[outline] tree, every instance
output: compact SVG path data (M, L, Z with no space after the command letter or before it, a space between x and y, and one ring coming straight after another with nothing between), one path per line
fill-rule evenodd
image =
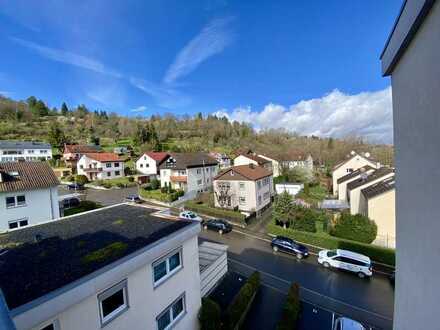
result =
M61 115L66 116L68 115L69 111L69 110L65 102L63 102L61 108Z
M298 283L293 283L289 289L286 300L283 310L281 318L276 328L278 330L293 330L297 328L297 320L298 322L301 307L300 294L300 288Z
M347 212L343 212L338 218L333 226L330 230L330 234L333 236L356 241L364 243L372 243L375 239L377 235L377 226L374 221L369 219L369 218L360 214L352 215Z
M55 121L50 126L48 134L49 143L54 147L61 151L64 145L67 141L67 139L63 132Z
M75 180L76 183L80 185L83 185L89 182L88 178L84 175L76 175Z
M221 330L221 310L219 305L214 301L209 298L202 298L202 305L198 316L200 324L200 330Z
M290 212L293 206L293 199L291 195L286 191L284 191L284 192L278 195L275 199L272 214L275 223L281 223L285 225L289 223L291 219L290 216L291 216Z

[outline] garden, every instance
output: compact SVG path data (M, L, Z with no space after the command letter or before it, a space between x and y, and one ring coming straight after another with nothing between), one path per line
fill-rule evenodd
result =
M184 190L176 190L171 187L171 184L167 185L166 183L164 187L160 187L160 181L155 179L149 183L143 186L139 191L139 193L142 198L155 200L168 203L178 200L178 198L184 195Z
M76 207L71 208L64 210L64 216L68 216L84 212L100 208L102 207L102 205L98 203L91 201L81 201L79 205Z

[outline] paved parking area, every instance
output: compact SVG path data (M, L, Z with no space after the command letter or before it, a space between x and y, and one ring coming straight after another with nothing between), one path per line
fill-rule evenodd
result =
M138 194L138 187L130 187L132 188L113 189L105 190L101 190L90 188L78 192L84 195L84 199L96 202L101 204L107 206L123 202L125 197L131 194ZM70 191L63 185L59 185L58 192L60 196L63 195L70 194L74 191Z

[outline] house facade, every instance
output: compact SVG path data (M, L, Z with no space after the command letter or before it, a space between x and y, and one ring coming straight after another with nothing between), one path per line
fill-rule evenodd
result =
M347 201L348 197L347 196L347 184L355 180L357 180L361 178L361 176L365 176L370 174L375 171L375 169L368 165L366 165L338 179L337 180L338 190L337 188L338 194L338 199L342 201Z
M273 188L273 177L272 172L263 167L252 164L244 165L234 166L216 176L214 180L214 199L216 207L230 209L237 209L248 215L255 213L258 217L271 203L271 198L274 193Z
M52 159L52 149L50 144L41 142L23 141L16 141L0 140L0 162L26 161L48 160Z
M101 148L100 146L92 145L73 145L65 144L63 152L63 157L61 158L65 161L66 165L72 168L76 169L78 160L85 154L90 153L96 153L101 152Z
M183 190L185 193L194 194L212 189L214 177L218 174L218 162L206 153L169 153L169 154L165 161L159 166L160 172L160 178L162 187L171 185L172 189Z
M300 168L310 172L313 172L314 166L313 162L313 158L311 154L307 154L299 151L287 151L286 154L281 156L280 159L280 167L289 169Z
M378 162L372 159L369 153L359 154L353 151L352 151L348 157L343 161L334 166L332 176L333 195L338 197L338 185L337 180L342 177L350 173L359 169L360 168L368 165L375 169L380 168L381 164Z
M253 164L257 166L260 166L273 173L273 169L272 160L264 158L252 153L249 153L245 154L241 154L239 155L233 160L234 166L239 166Z
M7 253L2 256L2 261L7 270L0 274L0 282L13 322L18 330L36 329L41 330L53 329L68 330L86 329L90 330L107 329L114 330L127 329L136 330L153 329L162 330L169 329L194 330L198 329L197 315L201 305L201 289L197 235L200 230L200 224L190 221L173 221L152 216L151 211L139 206L120 204L80 215L75 215L56 222L26 228L22 235L16 235L12 232L0 238L0 244L11 244L11 250L22 249L17 257ZM23 290L19 284L23 279L32 286L32 290ZM71 249L71 244L82 247L75 251ZM34 264L29 265L28 258L36 260ZM41 239L35 242L34 235L40 235ZM99 251L108 252L98 256Z
M232 164L231 158L226 155L226 154L215 152L210 152L209 155L215 159L216 159L219 165L220 169L222 169L229 168Z
M396 234L395 230L396 224L395 201L395 177L391 177L361 190L360 201L360 213L368 217L376 223L378 230L376 240L372 243L381 246L395 248L395 244Z
M77 175L85 175L89 181L110 179L119 178L125 176L124 171L124 163L119 157L119 156L113 153L88 153L81 156L81 157L77 163Z
M0 232L18 229L50 220L59 218L60 214L58 202L58 192L57 187L60 183L49 165L44 162L7 162L5 163L0 163Z
M159 166L165 161L169 154L165 152L145 152L140 156L136 162L136 168L137 172L149 176L151 180L155 178L160 179L160 173Z

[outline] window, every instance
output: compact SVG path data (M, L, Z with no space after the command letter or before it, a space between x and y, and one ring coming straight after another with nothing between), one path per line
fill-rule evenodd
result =
M28 220L27 218L23 218L21 219L10 221L8 222L8 226L10 230L16 229L27 226L28 224Z
M111 163L106 163L106 168L111 168Z
M184 315L185 311L185 299L184 294L177 299L169 306L156 318L157 322L157 326L158 330L164 330L169 329Z
M182 268L181 249L177 250L179 251L174 251L166 256L153 263L153 281L155 286L161 283L171 276L180 269Z
M202 181L200 178L198 181L197 179L197 184L200 185L202 185Z
M258 205L260 205L262 201L261 195L259 195L258 198Z
M107 177L110 177L111 176L111 172L107 172Z
M257 185L258 189L261 189L262 183L261 185L261 180L259 181L257 181Z
M15 197L6 197L6 207L8 208L15 207Z
M101 324L104 325L112 320L128 309L127 281L125 280L108 289L102 293L98 295L99 307L100 308Z
M32 150L28 150L29 155L30 154L34 154L34 150L30 149Z
M24 195L20 195L16 197L17 201L17 205L20 206L22 206L26 204L26 200Z
M239 204L242 205L246 204L246 198L244 197L239 197Z
M114 167L119 167L119 162L115 162L114 165Z
M50 322L45 322L44 325L40 325L40 327L36 329L41 330L58 330L60 329L59 322L58 320L54 320Z
M119 176L120 175L120 171L115 171L115 176Z
M9 208L17 207L26 205L26 202L25 195L19 195L17 196L12 196L6 197L6 207Z
M143 164L141 162L140 167L141 168L143 168ZM148 165L148 164L147 163L147 165Z
M149 163L146 163L146 167L149 168Z
M268 199L270 195L269 192L265 192L263 196L264 200Z
M245 190L245 183L244 182L240 182L239 185L239 189L241 190Z
M196 172L197 174L201 174L201 169L197 169Z
M206 168L206 173L210 172L209 171L209 168Z

